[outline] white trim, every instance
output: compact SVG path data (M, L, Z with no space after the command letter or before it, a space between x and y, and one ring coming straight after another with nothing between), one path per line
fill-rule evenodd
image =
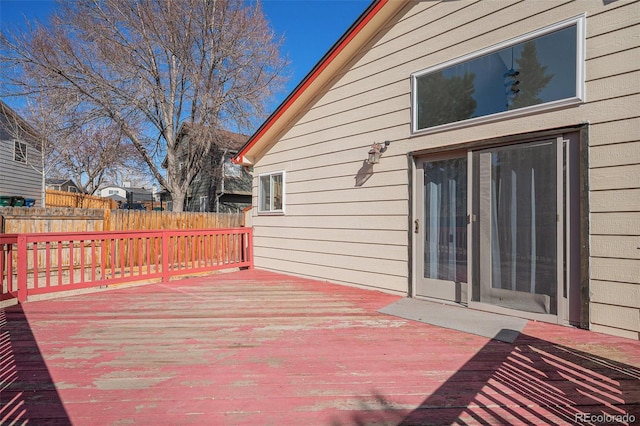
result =
M502 42L491 46L413 73L410 77L411 87L411 131L412 135L433 133L489 122L531 114L544 110L556 109L585 102L585 86L586 14L582 14ZM417 129L417 107L416 80L421 76L456 65L511 46L569 27L576 25L576 86L575 90L576 96L536 105L492 114L444 124L422 129Z
M585 67L586 59L586 14L584 14L572 18L572 22L575 22L576 26L576 68L577 66L576 72L577 76L576 81L576 97L582 100L582 102L586 102L586 65Z
M284 215L285 213L286 204L285 177L286 173L283 169L278 171L263 173L258 175L258 194L257 209L258 215ZM271 208L273 204L274 197L273 194L273 179L269 179L270 184L270 188L269 188L271 196L270 199L270 210L261 210L262 198L262 192L261 187L262 177L268 176L271 177L275 175L282 175L282 209L275 209Z

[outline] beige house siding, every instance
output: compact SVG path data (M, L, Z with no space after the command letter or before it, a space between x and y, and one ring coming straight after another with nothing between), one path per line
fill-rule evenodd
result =
M587 1L475 2L415 2L402 9L301 114L256 163L254 174L286 170L286 214L281 216L254 216L256 267L403 294L408 292L410 271L410 177L407 153L486 139L589 123L590 248L591 290L590 316L593 330L637 338L640 331L640 126L640 2L616 1L606 5L600 0ZM411 134L411 100L410 74L581 14L586 14L586 100L584 104L429 134ZM369 177L363 163L372 142L393 141ZM254 207L257 203L257 179L254 179Z

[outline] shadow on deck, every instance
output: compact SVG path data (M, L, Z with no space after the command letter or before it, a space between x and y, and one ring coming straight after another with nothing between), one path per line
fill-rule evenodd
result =
M525 335L521 335L514 345L491 340L475 355L414 409L401 409L394 399L381 393L373 393L369 399L360 401L361 411L352 414L348 420L335 419L332 425L363 425L378 424L411 425L487 424L495 425L534 424L632 424L640 420L640 369L636 367Z
M36 419L46 419L46 424L65 425L71 424L68 416L46 364L38 347L38 343L32 333L29 322L20 305L12 307L8 313L0 308L0 424L6 425L21 424L37 421Z
M287 425L564 424L627 423L640 420L640 342L531 321L513 344L380 314L377 310L400 298L391 295L266 272L250 270L29 303L0 310L2 373L0 380L0 423L69 424L216 424Z

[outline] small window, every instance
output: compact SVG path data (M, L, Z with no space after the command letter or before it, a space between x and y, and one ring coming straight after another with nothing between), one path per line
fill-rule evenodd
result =
M208 196L201 196L200 198L199 211L202 212L207 212L208 210L209 203L208 200Z
M413 74L412 79L412 127L414 132L442 130L463 125L578 103L584 99L584 17L577 17L447 62Z
M18 141L14 141L14 161L26 164L27 162L27 144Z
M259 188L258 213L284 213L284 171L283 171L259 175Z

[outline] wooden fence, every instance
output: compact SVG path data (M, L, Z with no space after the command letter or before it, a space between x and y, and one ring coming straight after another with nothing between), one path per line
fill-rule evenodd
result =
M77 232L104 231L104 219L105 211L101 209L46 208L38 207L27 208L25 207L0 207L0 234L37 233L59 232L57 233Z
M104 219L104 230L120 231L125 230L148 230L171 229L203 229L234 228L243 226L244 219L243 214L226 214L186 212L145 211L139 210L113 210L105 212Z
M54 190L46 189L46 207L66 207L92 209L113 209L117 208L117 204L113 199L89 195L85 194Z
M162 211L120 210L53 208L0 207L0 234L37 233L54 232L58 233L75 232L108 231L162 230L177 229L207 229L234 228L244 226L243 214L224 214L189 212L178 213Z

